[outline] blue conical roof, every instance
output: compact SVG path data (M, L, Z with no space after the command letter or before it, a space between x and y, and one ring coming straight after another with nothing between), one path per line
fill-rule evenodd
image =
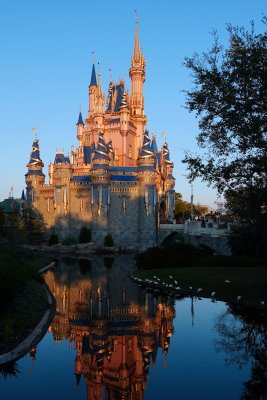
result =
M107 147L104 140L104 136L103 132L99 132L99 137L97 146L95 150L94 159L99 159L110 160L110 158L108 154Z
M91 79L90 86L97 86L96 74L95 69L95 65L93 64L91 76Z
M168 164L172 164L172 162L170 160L170 154L167 143L165 142L163 146L163 157L167 165Z
M78 121L76 125L84 125L83 118L82 119L82 114L80 111Z
M140 152L139 157L142 158L152 157L153 155L152 151L151 150L151 141L148 135L148 131L145 131L143 140L143 144Z
M28 164L28 167L34 166L38 166L43 167L44 165L41 159L40 158L39 141L38 139L34 139L33 146L32 144L32 149L30 157L30 160Z

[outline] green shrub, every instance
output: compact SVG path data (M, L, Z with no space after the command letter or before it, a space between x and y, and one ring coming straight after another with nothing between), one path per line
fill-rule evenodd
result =
M114 242L113 238L111 234L107 234L104 239L104 246L109 247L114 247Z
M57 235L53 233L53 235L52 233L49 239L49 243L48 241L49 246L51 246L57 244L58 244L58 237Z
M71 236L69 236L65 238L62 242L62 244L67 246L72 245L74 245L78 243L77 239Z
M82 227L80 231L79 238L79 243L87 243L91 242L91 233L90 229L89 229L86 227Z

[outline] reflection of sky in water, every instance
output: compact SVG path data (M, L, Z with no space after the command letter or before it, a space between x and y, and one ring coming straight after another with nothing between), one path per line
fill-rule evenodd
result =
M242 393L244 381L249 379L251 366L249 361L241 370L235 362L227 366L225 361L228 357L222 347L216 352L219 335L216 326L220 317L226 312L227 306L221 302L213 303L209 300L194 300L192 305L192 299L188 298L175 303L176 318L173 320L174 332L170 339L170 346L167 355L163 354L162 349L158 347L156 363L153 365L151 360L144 396L145 400L172 399L224 400L239 399ZM18 398L22 400L45 399L79 399L86 400L86 388L84 376L81 379L78 387L74 373L76 352L74 345L71 349L67 339L54 343L52 333L48 333L37 347L36 359L33 365L29 355L18 361L18 368L20 372L16 378L9 378L5 380L0 374L0 398L6 400ZM118 304L121 300L121 288L126 286L129 302L138 301L139 305L144 305L144 292L127 279L127 274L116 261L110 270L106 270L103 265L98 267L91 266L87 273L82 272L82 279L77 276L73 284L77 293L77 282L85 282L90 277L99 284L99 278L106 282L113 282L114 293L111 302ZM59 274L58 279L63 287L68 280L63 266L58 268ZM227 317L227 323L234 320L234 316ZM69 269L73 274L75 270L71 265ZM109 286L111 297L113 291Z
M176 303L176 317L174 321L174 335L171 339L171 344L167 357L160 352L158 354L156 365L150 369L149 379L145 393L145 399L176 399L221 400L239 399L242 391L242 383L249 378L250 369L250 365L245 366L241 371L236 364L225 367L225 361L226 355L222 352L215 353L215 342L218 337L218 335L214 328L218 316L225 312L225 304L221 302L213 303L209 300L198 300L194 302L194 317L192 326L191 303L190 298ZM160 382L160 384L155 384L155 382Z
M80 385L76 386L76 381L74 373L74 364L76 353L75 349L70 349L67 341L63 341L61 345L59 344L54 346L52 334L48 332L37 348L36 360L33 366L29 354L18 362L18 368L21 373L15 378L9 378L5 381L0 375L0 398L4 400L11 400L15 399L26 400L31 400L36 399L40 400L55 399L63 399L67 400L76 399L81 399L86 400L86 394L85 381L81 380Z

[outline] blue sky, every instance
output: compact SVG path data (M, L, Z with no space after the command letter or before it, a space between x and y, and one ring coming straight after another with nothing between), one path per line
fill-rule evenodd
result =
M56 149L63 149L67 153L72 145L77 146L76 127L80 104L85 116L88 106L88 86L90 79L92 60L91 51L95 50L95 61L101 63L102 86L106 94L109 81L109 67L114 81L124 78L129 89L128 71L132 54L135 25L135 15L134 10L138 10L140 42L147 62L146 79L144 88L145 106L150 134L157 133L158 146L162 144L161 132L166 131L171 157L175 164L176 190L182 193L184 199L189 201L191 188L185 176L187 167L181 163L185 150L196 150L197 120L184 109L184 95L181 90L191 88L190 75L183 65L183 58L207 50L212 42L210 32L216 27L222 43L227 44L226 24L249 26L251 19L256 21L256 31L263 30L260 21L262 13L266 13L266 2L262 0L187 1L169 0L158 2L147 0L128 1L50 0L0 0L0 49L1 53L0 74L1 85L0 96L0 124L1 146L0 169L0 200L7 198L12 185L14 189L14 197L19 197L25 185L24 178L33 140L32 127L37 127L41 153L45 166L44 171L47 176L48 162L54 159ZM194 201L215 207L216 192L199 181L194 183Z

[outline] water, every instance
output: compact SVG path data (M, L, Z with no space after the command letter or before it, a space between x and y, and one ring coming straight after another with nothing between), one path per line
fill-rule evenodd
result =
M34 350L17 362L9 372L0 376L0 400L25 399L81 399L85 400L110 399L148 400L175 399L221 400L241 399L264 399L267 392L266 384L267 380L266 356L267 336L261 315L252 318L244 309L235 310L222 302L193 298L175 299L162 294L149 292L133 283L127 275L136 268L133 257L126 255L113 258L98 256L91 260L60 260L55 269L46 273L46 279L57 300L57 309L55 317L46 335Z

